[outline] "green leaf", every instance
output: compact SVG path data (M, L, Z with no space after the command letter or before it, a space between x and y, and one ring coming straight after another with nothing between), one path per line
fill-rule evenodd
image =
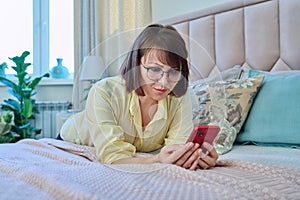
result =
M19 83L19 85L21 85L25 84L26 85L25 81L26 83L25 76L28 74L25 72L20 72L16 74L18 75L17 76Z
M34 132L34 135L38 135L41 134L42 130L43 129L37 128L33 128L30 130L33 134Z
M35 85L38 85L42 78L46 77L50 77L50 74L49 73L45 73L45 74L41 76L34 79L28 86L28 87L33 89L37 86Z
M21 56L23 58L24 58L25 61L25 58L31 53L28 51L24 51Z
M4 104L2 105L2 109L5 110L7 110L4 108L9 107L10 109L8 110L15 112L19 112L21 108L20 107L20 103L17 101L13 99L7 99L9 100L4 100Z
M8 123L8 124L12 123L13 118L13 114L11 112L7 112L4 116L3 118L4 122Z
M24 106L22 111L22 115L27 119L32 115L32 104L30 99L25 98L24 101Z
M10 130L11 129L11 125L9 124L0 122L0 136L7 134Z
M8 68L7 63L6 62L2 62L4 63L0 64L0 69L3 69Z
M20 102L22 97L20 94L20 93L15 90L10 89L9 91L8 89L8 93L12 95L18 99Z
M15 63L20 70L21 70L22 65L23 66L25 59L30 53L31 52L25 51L24 51L20 57L16 56L12 58L8 58L11 60Z
M31 124L29 123L27 123L23 125L18 127L19 129L24 130L29 128Z
M32 90L31 88L22 88L22 94L23 98L30 99Z
M14 82L4 77L0 76L0 82L1 82L5 85L11 88L19 87L14 83Z

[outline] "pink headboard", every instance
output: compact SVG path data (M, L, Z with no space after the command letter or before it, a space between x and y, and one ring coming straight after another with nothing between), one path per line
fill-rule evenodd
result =
M195 12L172 18L160 21L157 23L172 25L181 33L186 42L189 53L189 58L191 70L191 81L207 77L220 72L237 65L259 70L269 71L290 70L300 70L300 0L235 0L229 2Z

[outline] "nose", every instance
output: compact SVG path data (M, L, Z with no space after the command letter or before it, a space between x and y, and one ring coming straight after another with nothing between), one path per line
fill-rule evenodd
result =
M160 78L158 82L164 86L167 86L169 82L168 79L168 73L166 72L162 72L162 75L161 80Z

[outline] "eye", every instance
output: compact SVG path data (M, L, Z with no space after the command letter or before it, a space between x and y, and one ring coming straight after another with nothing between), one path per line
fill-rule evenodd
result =
M171 75L175 75L179 73L179 71L172 69L171 69L167 72Z
M152 72L159 73L162 71L161 68L156 67L152 67L148 69L152 71Z

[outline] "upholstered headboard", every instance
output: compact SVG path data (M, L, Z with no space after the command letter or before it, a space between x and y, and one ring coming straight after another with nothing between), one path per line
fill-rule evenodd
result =
M234 0L219 5L176 17L160 21L158 23L172 25L181 33L185 40L188 48L191 71L191 81L207 77L225 70L234 66L238 65L260 70L268 71L291 70L300 70L300 0Z

